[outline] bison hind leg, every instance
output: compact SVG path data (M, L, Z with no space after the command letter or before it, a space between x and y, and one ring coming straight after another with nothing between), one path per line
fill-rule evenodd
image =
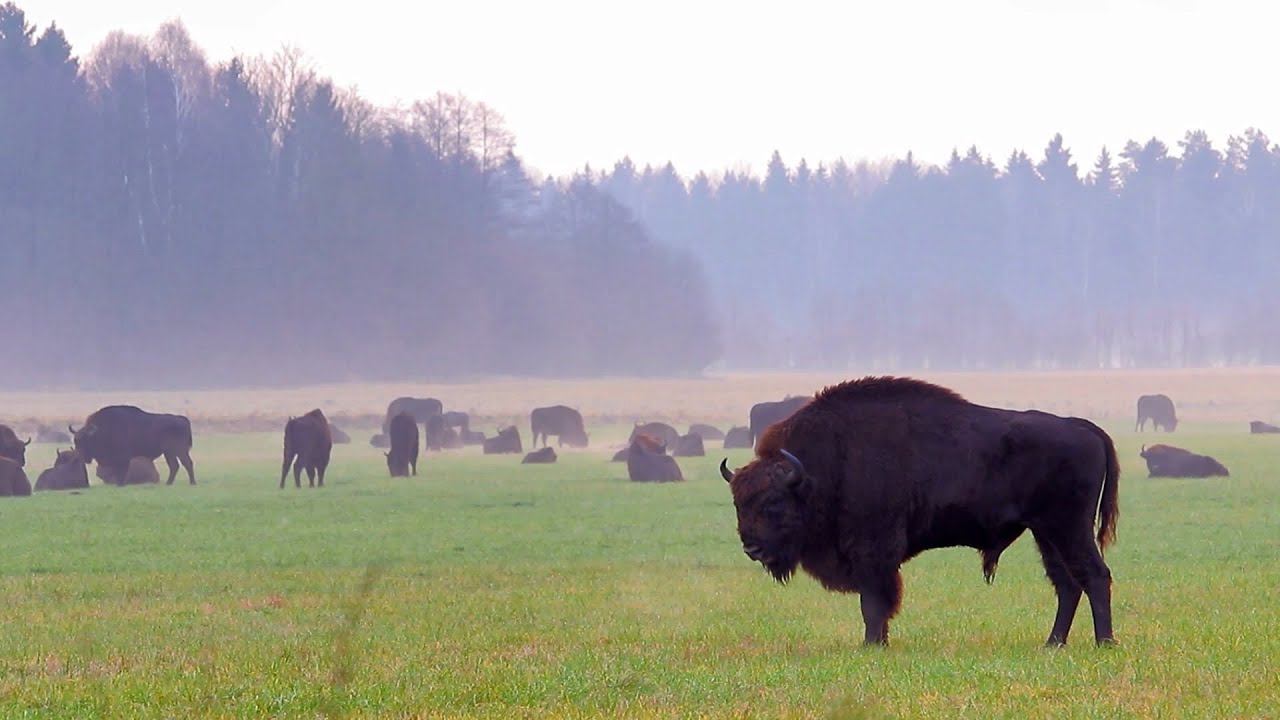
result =
M992 544L979 550L982 560L983 575L988 585L993 584L1001 555L1009 546L1021 536L1025 528L1018 526L1003 528L997 533Z

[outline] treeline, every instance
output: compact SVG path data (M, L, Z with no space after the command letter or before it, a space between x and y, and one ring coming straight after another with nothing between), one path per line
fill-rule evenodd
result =
M693 253L705 263L724 329L726 362L733 367L810 367L838 369L1147 367L1280 362L1280 325L1275 314L1280 273L1280 147L1252 129L1216 149L1203 132L1188 132L1173 151L1159 140L1128 143L1116 157L1106 150L1082 170L1059 135L1036 158L1018 151L998 166L976 149L954 154L944 167L922 165L909 156L896 162L789 166L775 153L762 180L743 172L681 177L672 166L638 169L626 158L609 171L583 174L636 212L658 239Z
M179 22L163 25L151 38L114 33L81 61L55 24L38 31L14 3L0 6L0 300L5 338L3 385L220 384L294 382L354 378L434 379L488 373L535 375L697 373L719 355L719 342L702 275L689 255L654 244L630 212L589 182L534 181L516 154L514 138L497 113L482 103L443 94L405 108L380 108L318 76L296 52L210 64Z

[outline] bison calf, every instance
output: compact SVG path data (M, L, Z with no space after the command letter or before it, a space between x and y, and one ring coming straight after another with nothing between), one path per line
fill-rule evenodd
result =
M39 491L52 491L89 488L89 484L86 465L81 457L73 450L59 451L53 467L45 470L39 475L34 490Z
M554 448L549 447L545 447L526 454L522 461L522 464L545 464L556 463L557 457Z

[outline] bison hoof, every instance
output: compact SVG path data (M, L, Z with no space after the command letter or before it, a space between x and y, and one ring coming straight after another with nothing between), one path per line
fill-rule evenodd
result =
M1113 637L1097 638L1096 643L1099 648L1114 648L1118 647L1117 641Z
M1046 642L1044 646L1047 649L1056 649L1065 648L1067 644L1066 639L1062 638L1050 637Z

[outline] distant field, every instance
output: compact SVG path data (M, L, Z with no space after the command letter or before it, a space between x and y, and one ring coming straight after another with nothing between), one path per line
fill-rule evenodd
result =
M1273 418L1280 407L1280 373L1234 372L1182 375L946 376L979 402L1046 407L1100 417L1116 437L1124 464L1119 540L1107 556L1115 577L1116 649L1095 649L1087 607L1080 610L1069 649L1043 650L1055 603L1028 537L1006 552L994 587L984 585L977 556L969 550L934 551L905 566L906 597L888 650L863 650L857 597L828 594L806 577L778 587L740 552L728 490L715 469L722 453L681 461L687 484L633 486L603 448L565 453L559 465L521 467L515 457L483 457L474 450L427 458L417 479L387 479L381 455L361 441L338 448L325 490L277 490L279 433L200 434L194 451L200 486L109 488L0 501L5 540L0 559L0 717L315 717L954 718L1277 717L1280 684L1280 436L1248 436L1244 421ZM500 383L425 388L459 406L495 415L558 398L616 422L591 428L594 446L610 446L624 439L632 417L665 409L671 419L733 419L753 399L809 390L825 378L737 376L715 380L599 383ZM1188 423L1172 439L1225 461L1233 476L1209 480L1148 480L1136 449L1153 437L1132 434L1131 395L1161 391L1181 399ZM144 394L140 401L176 410L184 397L209 418L243 405L264 416L321 402L310 391ZM355 415L379 412L388 397L410 388L340 387L332 391L333 407ZM65 395L46 408L32 395L15 415L43 418L122 397ZM52 446L31 447L32 476L52 458ZM0 396L0 416L13 418L14 394Z

